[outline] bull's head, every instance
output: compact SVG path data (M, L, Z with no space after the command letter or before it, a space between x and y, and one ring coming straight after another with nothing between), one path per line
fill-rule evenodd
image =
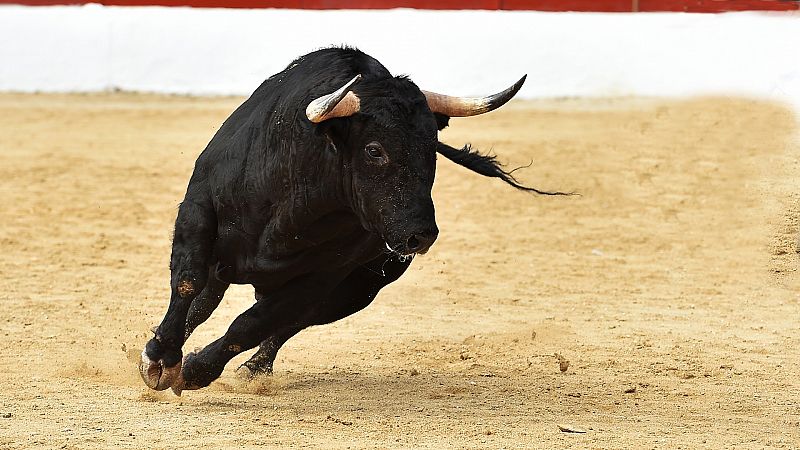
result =
M381 235L390 251L406 255L426 252L434 242L438 234L431 194L434 178L437 152L456 162L486 176L498 177L518 188L544 194L555 194L520 186L509 173L502 170L493 157L479 154L469 148L457 149L438 142L437 132L447 126L450 117L464 117L486 113L503 105L517 93L523 84L525 77L506 90L491 96L480 98L453 97L421 90L405 77L365 79L356 85L362 75L358 75L334 92L313 100L306 109L307 116L328 137L330 144L343 154L345 169L345 189L352 205L365 228Z

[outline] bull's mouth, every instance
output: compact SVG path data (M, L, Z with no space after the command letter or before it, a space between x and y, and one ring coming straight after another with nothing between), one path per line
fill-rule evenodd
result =
M423 255L427 253L437 239L439 231L434 222L424 222L418 223L414 222L407 225L403 223L400 230L388 230L380 235L384 243L387 252L398 257L403 261L412 258L417 255Z
M418 253L403 253L399 250L404 246L401 244L393 248L389 243L385 241L385 246L388 253L397 256L400 261L404 262L413 258ZM422 255L426 252L421 252Z

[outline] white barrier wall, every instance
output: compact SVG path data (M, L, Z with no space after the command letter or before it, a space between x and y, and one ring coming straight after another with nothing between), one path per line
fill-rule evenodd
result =
M265 78L286 66L296 56L334 43L356 46L381 60L395 74L407 73L423 88L461 95L485 93L505 87L526 72L529 76L521 97L725 94L748 95L787 100L800 107L800 13L772 13L681 14L671 13L623 14L480 11L326 11L210 9L88 6L50 7L0 6L0 91L98 91L112 89L194 94L248 94Z

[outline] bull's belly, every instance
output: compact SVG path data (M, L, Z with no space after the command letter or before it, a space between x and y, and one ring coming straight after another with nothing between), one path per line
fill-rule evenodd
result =
M233 284L249 284L257 286L260 291L269 291L277 289L295 279L316 273L326 273L343 272L370 261L386 251L382 239L370 233L365 232L345 236L317 245L306 247L290 253L277 253L267 248L263 248L248 252L243 250L241 242L234 243L224 239L219 240L215 248L216 259L215 266L216 275L220 280Z

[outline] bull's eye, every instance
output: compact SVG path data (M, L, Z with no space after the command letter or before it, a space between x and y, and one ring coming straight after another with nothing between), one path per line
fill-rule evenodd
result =
M388 156L382 147L378 142L373 141L366 145L365 152L371 162L381 165L388 163Z

